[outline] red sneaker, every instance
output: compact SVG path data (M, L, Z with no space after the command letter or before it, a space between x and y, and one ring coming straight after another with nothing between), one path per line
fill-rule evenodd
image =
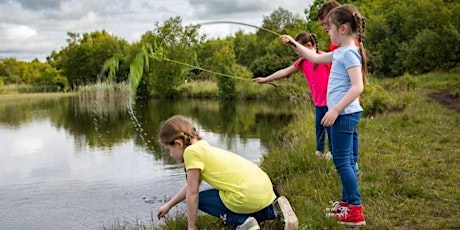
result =
M344 208L348 207L348 204L346 202L340 201L335 201L331 203L332 208L326 208L326 212L328 212L328 214L333 213L341 213ZM328 216L330 216L329 214Z
M349 203L347 207L342 207L341 212L335 213L330 213L329 216L333 217L338 220L340 224L343 224L351 227L355 227L364 226L365 224L365 220L363 212L363 208L362 205L351 205Z

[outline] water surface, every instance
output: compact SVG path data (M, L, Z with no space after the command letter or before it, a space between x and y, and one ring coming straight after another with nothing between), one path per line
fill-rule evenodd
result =
M176 101L170 100L156 100L138 101L131 107L121 98L115 100L99 99L87 100L76 98L54 98L52 99L36 99L0 105L0 229L99 229L103 226L109 227L115 222L141 222L150 225L151 215L185 183L185 179L182 164L174 161L157 143L157 133L160 122L175 114L180 114L190 118L203 138L213 145L233 151L256 163L260 162L261 156L266 152L270 142L276 139L276 132L291 121L296 105L286 102L195 100ZM183 211L183 207L179 206L170 212Z

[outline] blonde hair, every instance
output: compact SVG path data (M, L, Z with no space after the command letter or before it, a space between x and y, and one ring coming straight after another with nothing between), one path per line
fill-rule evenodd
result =
M183 141L185 146L191 145L191 140L194 139L201 140L201 138L197 132L194 126L184 117L179 115L175 115L163 122L160 128L159 135L159 140L160 144L165 145L173 145L175 140L180 139Z

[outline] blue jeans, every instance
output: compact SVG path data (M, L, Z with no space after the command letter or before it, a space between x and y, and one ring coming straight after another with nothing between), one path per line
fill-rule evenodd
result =
M332 152L331 138L330 133L331 135L331 128L329 127L324 127L321 123L321 121L324 116L328 110L328 106L315 106L315 120L316 140L316 151L322 152L323 153L325 149L325 136L326 132L328 137L329 142L328 146L330 151Z
M358 161L358 153L359 149L358 136L357 130L356 128L353 134L353 158L355 163L359 162ZM357 168L354 169L357 170Z
M242 214L236 213L228 209L224 204L221 199L219 195L219 191L215 189L210 189L208 190L200 191L199 196L199 202L198 206L199 210L222 219L225 224L235 225L233 226L241 225L248 217L252 216L260 223L266 220L276 219L276 213L272 204L254 213L248 214Z
M332 152L334 164L339 174L342 185L342 196L341 200L349 204L357 205L361 204L361 196L359 191L357 177L355 169L354 150L353 152L355 139L354 133L356 132L357 125L361 117L362 112L358 112L351 114L339 115L334 123L331 127L331 131L333 151Z

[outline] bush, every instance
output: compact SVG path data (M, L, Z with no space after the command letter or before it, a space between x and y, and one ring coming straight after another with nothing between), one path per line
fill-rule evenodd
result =
M258 58L252 63L250 67L250 71L252 72L255 77L262 77L267 76L275 72L280 69L282 69L291 65L293 61L291 57L281 57L275 54L268 54L266 55Z
M370 84L366 85L360 99L361 100L361 104L363 108L363 116L367 117L389 112L399 111L403 110L406 106L407 102L411 98L404 97L398 101L395 96L390 93L383 87L379 84Z

